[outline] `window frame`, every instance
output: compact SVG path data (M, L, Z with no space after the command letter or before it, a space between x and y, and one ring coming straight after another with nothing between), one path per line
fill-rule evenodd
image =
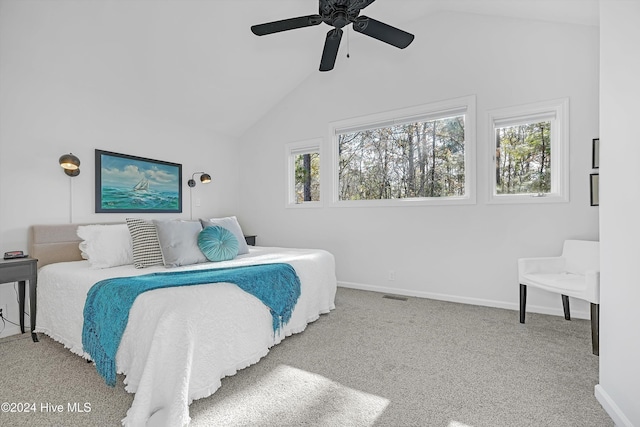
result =
M517 106L491 110L487 112L488 134L488 175L489 179L488 192L488 204L564 203L569 202L569 179L570 175L569 148L570 144L569 133L569 97ZM550 120L551 124L551 192L542 194L497 194L495 173L496 151L496 123L509 124L513 126Z
M476 203L476 95L467 96L384 112L371 114L366 116L331 122L329 126L330 142L331 164L328 168L330 175L331 207L371 207L449 205L468 205ZM413 119L417 120L435 120L449 117L453 114L464 114L465 120L465 196L406 198L398 199L354 200L340 200L339 185L339 161L338 134L350 130L382 127L388 125L409 122Z
M286 172L286 207L298 209L303 208L317 208L323 206L323 181L322 177L323 163L323 157L322 150L323 142L322 138L315 138L311 139L289 143L285 145L285 153L287 165ZM319 154L320 159L320 184L319 201L310 201L299 203L297 201L296 193L295 170L295 160L296 156L304 154L317 153Z

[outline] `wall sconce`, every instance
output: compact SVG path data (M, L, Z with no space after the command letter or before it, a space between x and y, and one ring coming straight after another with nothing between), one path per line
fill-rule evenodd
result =
M63 168L65 174L72 178L78 176L80 173L79 165L80 167L80 162L79 158L71 153L63 155L59 157L59 165ZM69 183L69 223L73 223L73 200L72 181L70 178Z
M64 170L65 174L71 177L79 176L80 172L79 165L80 167L80 162L79 158L71 153L62 155L59 159L59 164Z
M194 179L195 175L197 174L201 174L200 179L201 183L205 184L211 182L211 178L210 175L204 172L196 172L192 174L192 178L188 180L188 186L192 188L193 187L195 187L196 183Z
M190 208L190 219L193 220L193 213L192 192L192 188L195 187L196 183L195 179L194 179L197 174L200 174L200 183L206 184L211 182L211 176L204 172L196 172L192 174L192 178L188 180L187 185L189 186Z

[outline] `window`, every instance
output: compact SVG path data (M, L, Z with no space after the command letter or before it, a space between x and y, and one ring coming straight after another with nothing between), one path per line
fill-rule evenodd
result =
M320 150L321 140L318 139L288 144L286 147L286 153L288 165L287 206L294 207L308 207L320 205Z
M475 97L471 96L357 119L332 123L334 160L333 158L334 204L346 206L475 203L473 172L475 157Z
M493 143L491 153L491 162L493 166L490 170L491 193L489 200L496 203L531 203L568 201L568 99L563 99L489 112L489 121L490 139Z

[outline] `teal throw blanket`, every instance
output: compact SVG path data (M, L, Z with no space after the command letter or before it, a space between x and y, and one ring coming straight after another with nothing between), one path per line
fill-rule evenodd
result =
M116 378L115 356L128 321L129 311L137 296L146 291L162 288L224 282L232 283L261 300L270 310L273 320L274 333L290 320L292 312L300 294L300 281L292 265L281 263L249 266L189 271L155 273L138 276L106 279L95 284L88 292L84 309L84 320L82 336L83 350L90 355L97 369L108 385L115 386Z

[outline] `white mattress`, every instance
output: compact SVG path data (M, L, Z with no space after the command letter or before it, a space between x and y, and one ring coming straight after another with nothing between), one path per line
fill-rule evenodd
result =
M333 256L322 250L251 247L250 253L225 262L200 264L168 270L161 266L137 270L131 265L99 270L91 269L87 260L46 265L39 272L37 293L37 332L45 333L77 354L88 358L82 347L83 310L87 292L94 283L110 277L124 277L163 271L176 271L284 262L293 266L301 281L301 294L289 323L274 337L271 314L261 301L230 283L158 289L140 294L131 308L129 321L116 356L117 372L125 375L125 389L136 394L123 424L132 426L149 425L181 426L189 423L188 406L193 400L209 396L220 387L222 378L254 363L267 354L269 349L287 336L303 331L308 323L333 309L336 289L335 264Z

